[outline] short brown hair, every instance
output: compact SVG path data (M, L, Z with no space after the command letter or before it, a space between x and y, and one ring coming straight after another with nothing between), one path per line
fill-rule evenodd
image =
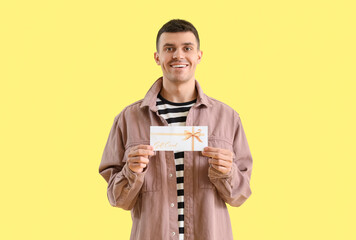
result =
M173 19L163 25L159 31L157 35L156 42L156 49L158 52L159 46L159 40L162 33L167 32L172 32L170 33L179 32L188 32L188 31L192 32L195 36L197 41L198 47L199 50L200 48L200 42L198 33L195 27L189 22L185 20L179 19Z

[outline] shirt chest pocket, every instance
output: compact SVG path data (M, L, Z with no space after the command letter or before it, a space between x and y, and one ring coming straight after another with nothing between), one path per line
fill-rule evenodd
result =
M209 157L203 156L201 152L199 154L199 169L198 173L199 179L198 177L199 187L202 188L214 188L214 186L211 182L208 176L209 162ZM218 138L209 138L208 142L208 146L211 147L217 148L226 149L232 152L233 152L233 150L232 143L226 140Z
M154 156L149 156L149 162L146 169L144 170L146 171L142 188L141 187L141 192L147 192L160 191L161 189L161 175L159 157L156 155L152 155ZM133 144L125 150L125 154L124 161L127 164L128 155L132 147L138 145L147 145L150 143L144 142L141 143Z

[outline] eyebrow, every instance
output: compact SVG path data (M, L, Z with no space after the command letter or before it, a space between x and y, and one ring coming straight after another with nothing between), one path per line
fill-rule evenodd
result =
M163 47L170 46L174 46L176 45L169 43L167 43L163 45ZM190 42L186 42L186 43L181 44L183 45L194 45L194 44Z

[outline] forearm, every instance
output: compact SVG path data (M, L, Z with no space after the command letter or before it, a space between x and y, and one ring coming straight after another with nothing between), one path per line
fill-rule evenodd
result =
M126 163L121 171L115 174L112 174L110 179L108 182L108 187L107 192L109 201L112 206L121 208L127 210L132 209L136 202L138 196L142 187L144 180L144 176L145 172L139 173L135 173L130 170Z

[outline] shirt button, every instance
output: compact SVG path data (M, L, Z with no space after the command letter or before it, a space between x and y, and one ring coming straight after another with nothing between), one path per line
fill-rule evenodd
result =
M170 177L172 177L174 175L170 173L169 176Z
M169 206L174 207L174 203L170 203L172 204Z
M172 232L172 236L175 236L175 232Z

